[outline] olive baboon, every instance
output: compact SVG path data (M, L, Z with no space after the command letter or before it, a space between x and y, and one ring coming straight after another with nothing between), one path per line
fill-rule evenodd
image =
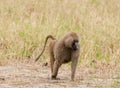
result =
M80 48L79 43L79 39L78 35L74 32L70 32L68 33L62 38L58 40L55 39L52 35L48 35L46 38L43 50L39 56L37 57L35 61L37 61L43 53L45 49L46 45L48 39L51 38L52 40L49 45L50 55L51 71L52 74L51 79L59 79L57 78L56 77L58 73L58 70L61 65L65 63L67 63L71 61L72 62L71 69L71 73L72 71L71 76L71 80L74 80L74 77L75 73L78 60L79 56Z

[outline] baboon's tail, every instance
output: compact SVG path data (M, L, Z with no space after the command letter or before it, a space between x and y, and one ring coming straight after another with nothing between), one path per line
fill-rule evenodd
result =
M35 62L39 60L40 57L43 53L45 49L46 45L48 39L51 38L52 40L56 40L55 39L52 35L48 35L45 40L44 47L42 51L39 56L35 59Z

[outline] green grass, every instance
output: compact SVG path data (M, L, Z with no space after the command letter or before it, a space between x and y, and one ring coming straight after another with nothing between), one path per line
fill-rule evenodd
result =
M120 1L118 0L23 0L1 0L0 3L0 58L1 60L8 59L16 59L18 58L23 59L31 57L34 58L41 52L44 42L45 37L49 34L53 35L57 38L61 38L64 34L70 31L74 31L77 32L80 37L81 50L80 61L85 61L86 64L91 63L92 60L99 60L103 61L116 63L116 62L120 61L120 7ZM48 59L49 59L48 54L46 49L46 53L42 56Z

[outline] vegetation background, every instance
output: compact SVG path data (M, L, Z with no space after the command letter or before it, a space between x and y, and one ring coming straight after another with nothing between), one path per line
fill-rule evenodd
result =
M113 64L119 63L120 59L120 1L118 0L23 0L1 0L0 3L0 61L6 60L9 59L20 59L31 58L29 57L35 58L42 49L44 42L45 38L48 34L52 34L53 35L57 38L61 38L64 34L70 31L74 31L77 32L80 37L81 51L80 60L78 61L83 61L87 64L91 64L91 62L97 61L110 62ZM42 57L48 59L48 53L45 53Z

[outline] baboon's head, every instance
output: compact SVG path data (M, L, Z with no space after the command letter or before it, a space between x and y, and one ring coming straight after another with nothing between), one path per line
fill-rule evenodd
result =
M71 32L66 35L65 36L65 47L70 48L73 50L75 50L79 49L79 39L78 35L74 32Z

